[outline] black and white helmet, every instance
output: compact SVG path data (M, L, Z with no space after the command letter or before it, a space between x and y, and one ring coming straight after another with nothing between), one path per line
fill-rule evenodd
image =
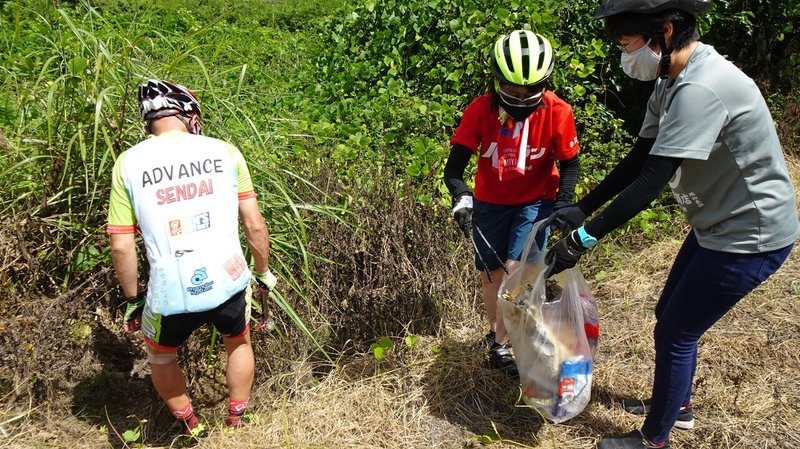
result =
M139 86L139 99L140 103L139 112L142 120L149 121L158 118L179 115L188 115L195 114L200 118L202 114L199 102L196 95L190 90L178 84L163 80L151 79Z
M642 14L651 14L667 10L675 9L685 11L695 16L708 10L711 5L711 0L605 0L600 8L592 17L596 19L600 19L627 12Z

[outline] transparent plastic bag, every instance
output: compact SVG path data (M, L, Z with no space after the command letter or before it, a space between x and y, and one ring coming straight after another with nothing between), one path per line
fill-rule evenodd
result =
M588 285L578 268L567 270L549 279L544 261L545 250L536 243L536 234L546 232L547 221L538 221L528 237L521 261L510 273L501 285L498 296L498 303L511 340L519 371L524 402L540 411L549 420L558 423L571 419L582 411L590 400L593 357L599 335L599 323L596 306Z

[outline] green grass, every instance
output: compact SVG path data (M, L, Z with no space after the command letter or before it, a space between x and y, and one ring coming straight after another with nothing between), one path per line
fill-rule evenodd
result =
M56 292L69 290L83 273L110 265L104 228L111 170L116 156L144 137L135 99L136 85L148 77L172 79L193 89L201 97L206 133L238 145L249 163L259 197L272 234L273 268L281 280L281 293L272 298L319 350L323 348L312 330L325 325L326 319L317 313L308 291L314 288L312 256L308 251L308 222L323 217L344 217L341 208L310 181L312 173L303 165L288 166L283 162L292 157L292 150L274 118L292 116L282 101L292 74L304 66L305 37L292 32L337 3L305 2L205 2L197 9L194 2L177 1L165 6L142 1L61 3L59 8L47 1L23 0L4 3L0 20L0 50L5 64L0 65L0 131L10 143L8 150L0 153L0 210L4 216L40 223L48 232L35 238L44 242L35 259L54 281Z

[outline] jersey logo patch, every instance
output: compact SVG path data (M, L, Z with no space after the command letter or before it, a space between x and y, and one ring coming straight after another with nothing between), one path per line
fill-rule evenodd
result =
M247 266L243 258L237 255L235 255L226 261L223 265L226 271L229 275L232 280L237 280L244 273L247 268Z
M200 214L195 215L189 218L191 228L193 232L210 228L210 212L205 212Z
M193 285L200 285L208 277L206 273L206 268L202 268L195 270L195 271L192 277L191 281Z
M180 235L183 233L182 229L181 220L171 220L173 221L169 221L169 228L170 236L175 236Z
M211 228L210 219L210 212L204 212L193 216L172 220L168 222L170 236L175 236Z
M213 289L214 281L204 282L208 277L205 266L195 270L190 280L194 287L189 287L185 290L192 295L198 295L204 293Z

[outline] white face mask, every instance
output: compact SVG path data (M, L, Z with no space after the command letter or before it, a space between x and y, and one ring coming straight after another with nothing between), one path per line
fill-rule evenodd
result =
M621 56L621 63L624 73L633 78L643 81L651 81L657 78L659 65L661 57L660 53L654 52L650 47L651 40L648 40L642 48L632 52L623 52Z

